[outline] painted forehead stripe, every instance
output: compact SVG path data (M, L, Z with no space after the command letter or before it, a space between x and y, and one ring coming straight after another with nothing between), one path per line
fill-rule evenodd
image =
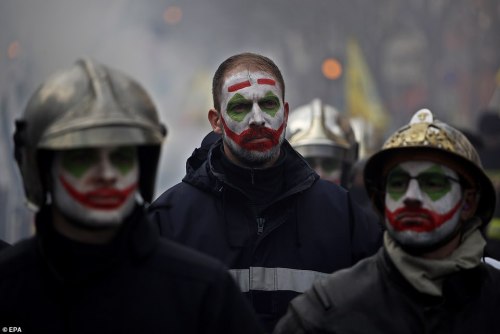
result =
M251 86L251 84L249 80L242 82L232 85L228 87L228 92L234 92L241 89Z
M266 78L261 78L263 79L258 79L257 82L258 84L269 85L275 86L275 80Z
M246 81L235 84L228 87L228 92L234 92L247 87L251 86L251 82L248 80L246 80ZM257 82L259 84L266 85L270 85L275 86L276 83L275 80L266 78L260 78L262 79L258 79Z

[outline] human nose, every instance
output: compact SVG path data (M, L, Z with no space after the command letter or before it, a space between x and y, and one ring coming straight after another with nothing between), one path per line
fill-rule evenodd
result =
M264 126L265 124L265 119L264 119L262 110L260 108L257 103L254 103L253 107L252 108L250 121L250 125L257 126Z
M404 200L405 204L409 205L417 203L422 203L422 193L420 189L420 187L417 180L413 178L409 180L408 186L406 192L404 196Z
M109 184L113 184L117 179L117 171L115 167L113 165L110 160L109 155L105 154L101 154L99 163L98 172L98 178L102 183Z

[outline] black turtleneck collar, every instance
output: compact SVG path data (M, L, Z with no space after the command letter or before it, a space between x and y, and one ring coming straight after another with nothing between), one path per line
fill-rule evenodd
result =
M279 194L283 191L286 154L284 150L281 150L279 158L273 166L266 168L253 168L243 167L235 164L229 160L223 151L221 146L221 157L219 166L215 166L216 169L220 168L224 174L225 180L233 186L241 190L248 199L253 203L257 205L263 205L267 204Z
M143 206L137 206L129 217L122 224L117 234L108 244L91 244L79 242L68 238L59 233L53 226L50 206L45 206L36 216L36 227L40 250L50 270L58 280L69 283L75 283L87 281L97 274L102 273L114 267L130 255L136 258L144 255L154 248L157 235L148 221L143 219L145 215Z

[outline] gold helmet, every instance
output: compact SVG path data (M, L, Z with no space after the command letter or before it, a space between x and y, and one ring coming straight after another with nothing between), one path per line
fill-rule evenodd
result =
M409 124L402 127L387 139L381 150L372 156L367 162L364 173L365 185L375 207L382 215L384 206L384 184L386 175L389 170L404 159L401 155L402 153L413 154L437 153L447 162L452 163L459 175L473 187L477 188L480 196L476 214L485 224L491 219L495 206L495 192L492 183L484 171L477 151L462 133L449 125L434 118L433 114L427 109L422 109L414 114Z
M47 163L41 153L48 151L89 147L116 146L134 145L139 147L140 179L140 189L142 197L149 202L152 198L156 171L162 142L166 134L166 128L159 120L156 108L149 96L139 83L123 73L88 59L78 60L73 67L56 73L39 87L30 99L22 118L16 121L16 130L14 136L16 159L20 168L28 202L38 208L45 203L47 187L44 183L42 164Z
M288 119L287 128L287 138L296 151L306 158L314 157L325 158L333 158L340 161L344 165L342 174L346 174L346 170L356 162L358 157L358 144L348 118L342 115L338 110L331 106L325 104L319 99L315 99L310 103L300 107L291 112Z

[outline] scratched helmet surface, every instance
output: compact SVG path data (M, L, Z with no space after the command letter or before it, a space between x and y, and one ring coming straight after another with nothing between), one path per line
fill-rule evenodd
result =
M41 170L40 152L46 151L109 146L139 146L140 190L144 199L148 201L152 199L155 176L162 142L166 134L166 127L160 123L157 111L149 95L139 83L124 73L89 59L78 60L71 68L54 74L37 89L30 99L21 119L16 121L16 131L14 135L16 159L20 168L28 202L39 208L44 203L47 190L43 183L43 173L48 171Z
M493 186L483 169L478 153L468 139L461 132L449 125L436 119L430 110L423 109L416 112L409 123L399 129L387 139L381 150L373 155L367 162L364 173L365 185L375 207L379 212L383 214L384 186L385 174L389 168L399 162L401 153L417 153L428 152L437 153L447 160L461 167L457 171L464 179L469 180L471 184L480 190L480 198L476 215L481 218L484 225L491 219L495 206L495 194Z

